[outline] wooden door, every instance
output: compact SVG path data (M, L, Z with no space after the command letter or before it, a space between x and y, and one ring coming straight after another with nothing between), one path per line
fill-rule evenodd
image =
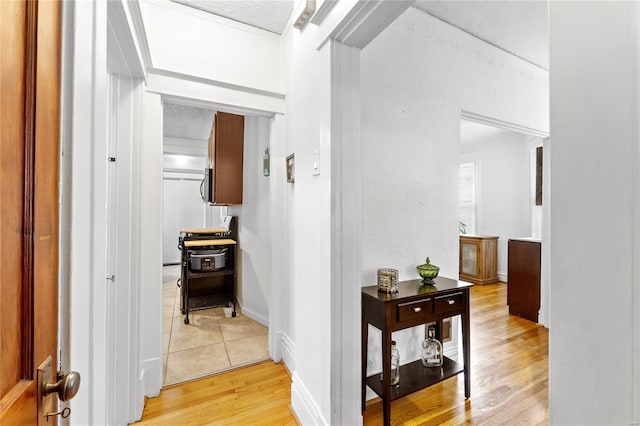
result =
M1 102L0 123L0 208L1 218L0 241L1 270L0 297L0 425L46 423L46 418L38 412L55 412L55 396L46 397L39 408L37 384L37 368L50 357L55 382L57 337L58 234L59 125L61 4L53 1L0 1ZM48 424L55 424L55 417L51 417Z

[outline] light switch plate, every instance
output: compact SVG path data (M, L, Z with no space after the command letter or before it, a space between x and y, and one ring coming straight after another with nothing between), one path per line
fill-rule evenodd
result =
M319 175L320 173L319 154L319 150L318 152L317 150L313 152L313 175Z

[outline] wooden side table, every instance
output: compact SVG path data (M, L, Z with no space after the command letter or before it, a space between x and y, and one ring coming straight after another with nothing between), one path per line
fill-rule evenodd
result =
M362 412L366 406L366 386L368 386L383 399L384 426L390 425L391 401L415 392L463 372L465 383L465 397L470 398L470 343L469 288L474 284L442 277L436 277L434 286L423 286L420 280L399 282L399 293L389 294L378 292L378 286L362 287ZM396 386L391 386L390 380L391 372L391 342L392 332L436 321L436 337L440 339L441 320L457 315L461 316L464 364L460 364L446 357L442 368L425 368L419 360L400 366L400 383ZM369 323L382 331L382 347L383 381L379 373L366 377L368 330Z

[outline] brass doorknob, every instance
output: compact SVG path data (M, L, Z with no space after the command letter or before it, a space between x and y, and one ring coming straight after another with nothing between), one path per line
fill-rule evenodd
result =
M81 378L79 373L75 371L69 372L58 372L57 379L58 380L55 384L51 383L45 384L44 389L44 396L48 395L52 393L57 393L60 401L67 401L73 398L79 390Z

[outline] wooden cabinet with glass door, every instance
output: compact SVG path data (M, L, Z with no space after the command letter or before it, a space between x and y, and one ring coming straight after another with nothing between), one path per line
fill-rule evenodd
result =
M497 273L497 243L499 237L494 236L460 235L459 260L459 279L471 282L475 284L486 284L498 282Z

